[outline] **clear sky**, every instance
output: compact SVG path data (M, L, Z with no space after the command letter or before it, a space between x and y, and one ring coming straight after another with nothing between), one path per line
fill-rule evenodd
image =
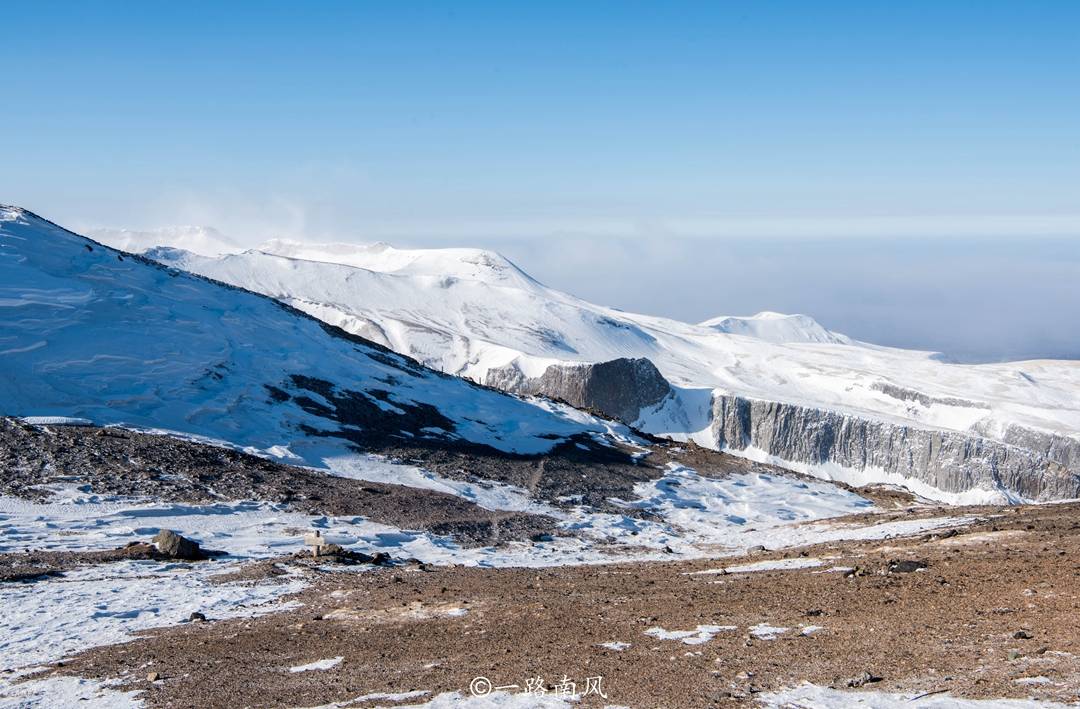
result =
M0 54L4 80L0 103L0 202L20 204L73 227L208 224L252 243L271 236L465 244L501 238L532 239L532 246L596 243L598 237L642 239L649 248L668 239L715 239L941 237L1080 238L1080 3L1069 0L853 2L548 2L7 2ZM701 311L728 312L721 291L692 312L670 297L649 310L689 318Z

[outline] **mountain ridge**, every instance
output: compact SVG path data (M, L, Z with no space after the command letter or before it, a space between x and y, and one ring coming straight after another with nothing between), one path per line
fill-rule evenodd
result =
M826 411L840 414L838 421L875 421L890 427L879 445L910 446L884 455L889 480L902 472L917 485L942 485L941 498L969 492L986 499L1023 498L1041 484L1010 488L999 481L1018 478L1020 467L1003 474L1002 466L1023 465L1037 478L1045 463L1076 470L1080 455L1068 452L1080 444L1079 366L1072 362L1038 361L990 365L952 365L931 354L860 343L824 328L807 316L765 313L749 317L720 317L695 325L594 305L530 280L520 287L484 281L441 278L436 273L452 250L410 250L411 263L428 257L436 265L420 275L399 272L382 263L383 272L326 262L290 260L287 256L254 251L212 259L175 251L157 255L165 262L277 297L321 319L405 353L434 368L522 393L541 393L588 407L599 403L580 399L581 386L592 378L591 367L618 360L649 359L672 390L657 404L641 399L634 425L649 433L752 456L755 442L725 435L715 407L717 401L772 402L782 406L814 436L815 425L831 426ZM762 453L772 461L848 480L863 480L883 453L869 448L855 452L806 451L785 436L761 435L763 441L789 440L791 444L766 446ZM929 460L941 449L926 448L932 438L904 434L915 430L948 433L965 450L977 438L996 443L977 458L915 466L901 465L900 459ZM954 463L967 473L946 477L931 471ZM620 419L633 409L622 407L604 412ZM822 411L814 425L807 411ZM1013 447L1027 451L1023 457L1008 453ZM315 244L305 249L326 252Z

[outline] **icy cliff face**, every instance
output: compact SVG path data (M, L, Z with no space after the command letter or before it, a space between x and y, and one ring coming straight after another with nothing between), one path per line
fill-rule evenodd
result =
M834 479L855 484L870 482L897 482L914 490L959 502L985 502L1022 499L1042 501L1080 497L1080 443L1064 437L1015 426L1006 431L1005 441L992 440L973 433L923 429L900 423L873 420L815 408L769 401L751 400L732 395L717 395L713 399L709 433L716 448L774 458L823 473Z
M656 405L673 392L670 385L651 362L644 358L622 358L594 364L550 365L540 377L528 377L513 364L489 370L485 383L503 390L532 395L539 394L564 401L576 407L593 410L626 423L637 421L643 409Z

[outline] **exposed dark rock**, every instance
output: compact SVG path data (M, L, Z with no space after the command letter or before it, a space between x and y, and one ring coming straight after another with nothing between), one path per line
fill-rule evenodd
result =
M844 684L845 687L850 688L858 688L868 684L880 682L883 678L868 671L864 671L859 675L847 680Z
M207 558L206 554L200 549L200 545L196 542L177 534L170 530L161 530L152 540L160 552L168 558L187 560L203 560Z
M263 500L308 514L361 515L381 523L408 529L429 529L437 525L447 534L466 533L459 541L466 544L489 544L494 540L481 537L484 528L504 541L529 539L535 533L553 529L554 519L522 512L499 512L487 510L454 495L396 485L347 479L278 463L234 450L165 436L113 428L28 425L17 419L0 417L0 493L38 501L47 500L51 493L41 486L58 483L78 485L93 493L151 497L160 501L202 504L241 499ZM493 478L503 468L495 461L504 459L489 449L481 459ZM470 467L468 457L452 454L455 472ZM624 455L625 468L639 474L653 469L632 466ZM414 458L416 450L395 449L403 459ZM537 463L523 458L517 464L532 471ZM587 453L574 447L574 455Z
M514 364L489 370L484 383L503 390L532 395L542 395L631 424L640 417L641 410L657 404L671 393L671 386L651 361L645 358L621 358L605 362L549 366L540 377L528 378Z
M928 568L928 562L921 560L895 560L888 563L888 569L889 573L911 573Z

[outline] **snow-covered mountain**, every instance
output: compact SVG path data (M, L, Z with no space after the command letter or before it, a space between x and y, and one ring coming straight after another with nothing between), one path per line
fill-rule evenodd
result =
M327 322L407 354L436 369L517 391L546 393L575 403L609 409L644 430L854 483L874 481L903 484L929 496L953 500L1044 499L1080 496L1080 362L1036 361L986 365L950 365L931 353L877 347L829 331L808 317L764 313L748 318L721 317L696 325L599 306L543 286L496 253L465 249L402 250L386 246L312 245L276 241L240 254L209 257L168 248L147 252L160 262L269 295ZM627 362L600 371L593 365L613 361ZM648 388L648 397L630 390Z
M0 207L0 411L3 415L80 417L99 423L162 429L225 441L290 460L317 465L326 457L346 453L353 444L372 450L395 440L423 446L425 442L449 442L517 453L539 453L570 437L603 433L609 425L566 407L524 400L422 367L409 359L335 329L271 299L123 253L67 231L23 210Z

